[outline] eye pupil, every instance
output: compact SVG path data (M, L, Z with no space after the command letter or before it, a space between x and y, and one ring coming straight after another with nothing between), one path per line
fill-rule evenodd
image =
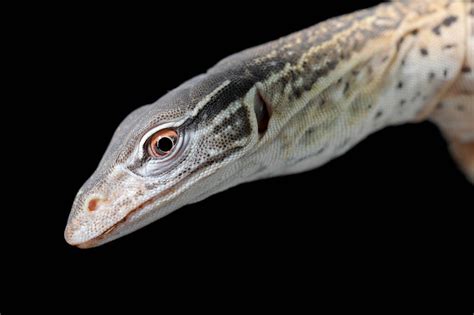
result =
M174 144L173 140L171 138L167 137L161 137L157 143L157 147L160 151L164 152L168 152L169 151L173 148Z
M179 144L178 139L179 139L179 135L177 131L173 129L163 129L156 132L150 139L148 143L148 153L153 157L158 158L162 158L166 156L174 150L176 145Z

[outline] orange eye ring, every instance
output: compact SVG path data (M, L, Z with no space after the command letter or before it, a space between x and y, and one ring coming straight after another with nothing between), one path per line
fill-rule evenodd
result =
M175 147L177 143L179 135L174 129L162 129L153 134L149 142L148 149L149 154L154 157L161 158L171 153Z

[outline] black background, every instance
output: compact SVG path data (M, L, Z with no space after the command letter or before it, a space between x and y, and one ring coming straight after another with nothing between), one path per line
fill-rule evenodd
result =
M26 159L26 173L17 174L6 199L12 203L3 212L13 216L3 220L2 239L6 277L12 276L7 290L14 296L34 296L40 291L64 292L69 306L103 297L104 291L115 294L110 303L129 302L133 293L137 303L165 303L168 297L186 294L210 294L204 301L213 300L217 291L223 296L228 288L243 286L235 297L258 299L263 292L275 291L276 296L288 294L303 284L312 287L305 293L314 297L321 288L329 296L345 290L358 293L361 284L369 287L367 294L376 294L390 287L402 286L408 297L430 286L464 277L460 268L472 251L472 238L467 229L472 223L472 187L457 169L437 128L428 123L389 128L371 136L345 155L314 171L242 185L184 208L130 235L95 249L81 250L70 246L63 240L63 231L76 191L95 169L116 127L135 108L152 102L187 79L203 72L227 55L299 30L331 17L380 3L374 0L275 4L228 2L208 6L177 3L169 7L132 9L126 6L101 8L53 8L59 12L39 17L36 25L30 27L27 56L32 81L40 87L35 101L17 109L28 112L29 128L14 156ZM78 289L85 284L88 290ZM239 305L238 298L231 305Z

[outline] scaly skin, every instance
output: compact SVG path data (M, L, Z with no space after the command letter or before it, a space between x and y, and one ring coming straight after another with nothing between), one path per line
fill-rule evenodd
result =
M430 118L442 128L462 169L473 180L474 107L473 96L473 3L468 1L434 0L415 0L389 3L330 20L276 41L238 53L223 60L204 74L190 80L152 104L138 109L128 116L119 127L97 170L78 192L64 235L68 243L84 248L97 246L134 231L189 203L196 202L218 192L247 181L300 172L317 167L344 153L368 135L386 126ZM154 158L149 151L151 137L163 128L178 132L178 142L168 156Z

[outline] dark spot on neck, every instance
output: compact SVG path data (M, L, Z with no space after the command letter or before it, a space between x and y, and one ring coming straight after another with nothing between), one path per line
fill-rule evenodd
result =
M411 99L412 102L417 101L415 100L421 96L421 92L419 91L417 91L416 95L412 97L414 98Z
M416 36L417 36L417 35L419 31L418 29L414 29L411 33L411 35Z
M349 82L346 82L344 87L343 94L346 94L348 91L350 86Z
M396 46L396 50L399 51L401 47L402 43L403 44L405 37L401 37L397 42Z
M420 52L422 56L427 56L428 54L428 50L426 48L422 48L421 47Z
M403 107L406 103L406 100L404 99L402 99L399 104L401 106L399 107Z
M466 65L462 67L461 72L464 73L469 73L473 70L468 66Z
M375 119L379 119L383 114L383 111L381 110L377 112L375 116Z
M448 50L446 49L451 49L457 46L456 44L447 44L443 46L443 49Z
M458 20L458 17L456 16L451 15L451 16L446 17L440 24L436 26L432 29L433 33L439 36L440 34L441 36L441 27L446 26L444 27L448 27L450 26Z
M430 72L428 76L429 83L430 82L431 82L435 79L436 75L434 72Z
M454 23L458 20L458 17L453 15L449 16L443 20L442 24L447 27L448 27Z
M373 73L373 69L372 65L370 65L368 66L368 70L367 70L369 75L372 75Z
M446 78L448 75L448 69L444 69L443 76Z
M399 81L397 85L398 90L399 89L402 89L404 84L403 83L402 81Z

